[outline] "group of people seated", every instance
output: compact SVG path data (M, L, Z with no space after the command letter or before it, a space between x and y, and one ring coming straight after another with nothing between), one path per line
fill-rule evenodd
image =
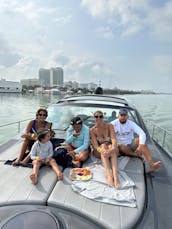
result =
M150 152L146 144L146 136L143 130L134 122L128 119L128 110L125 108L120 108L118 117L115 120L114 116L111 122L109 123L104 120L104 116L102 111L94 111L94 117L95 125L89 129L89 127L83 123L82 119L78 116L71 118L70 126L67 131L67 135L64 143L53 148L51 132L51 123L46 121L48 114L47 110L41 107L36 113L36 118L28 123L25 133L22 136L24 139L17 159L13 163L13 165L26 165L30 159L32 160L33 170L30 178L33 184L37 184L39 171L40 167L44 164L52 167L59 180L63 179L63 174L60 170L59 165L66 165L69 161L68 165L75 167L81 167L83 162L87 160L91 151L91 149L96 158L100 158L105 169L106 180L108 185L118 188L121 186L118 176L117 157L121 155L135 156L147 161L152 172L156 171L161 165L162 161L153 162ZM139 137L134 137L135 132ZM116 118L116 113L114 115Z

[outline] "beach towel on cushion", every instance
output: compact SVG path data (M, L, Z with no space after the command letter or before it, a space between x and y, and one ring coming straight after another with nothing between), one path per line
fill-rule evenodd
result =
M91 172L92 170L93 175L92 179L88 181L74 181L72 182L72 186L73 190L84 196L88 198L93 199L96 201L112 204L116 205L132 207L136 207L136 200L133 188L134 188L135 185L131 178L123 171L119 169L118 173L120 182L122 187L119 189L109 186L106 184L105 173L104 167L100 164L94 164L94 166L90 166ZM127 163L129 159L126 159L127 157L121 160L121 168L122 170Z

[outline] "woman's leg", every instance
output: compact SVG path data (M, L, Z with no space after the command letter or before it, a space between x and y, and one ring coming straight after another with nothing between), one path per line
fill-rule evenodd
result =
M102 163L105 169L106 178L107 182L108 185L113 186L114 186L113 178L110 166L110 162L108 157L106 157L101 154L101 157Z
M23 158L28 146L29 142L29 140L25 139L24 140L21 147L19 154L17 158L17 159L11 164L15 166L16 165L20 164L20 162Z
M25 165L29 163L27 162L29 162L31 158L30 157L30 152L33 145L35 141L36 140L30 140L29 139L27 148L29 152L27 155L27 157L26 155L22 161L20 161L20 164Z
M29 162L31 158L30 157L30 152L20 163L20 164L25 165L27 165Z
M110 160L112 165L112 169L114 181L114 186L118 188L119 187L121 186L120 183L118 176L117 161L117 152L113 151L111 154Z
M33 166L33 170L31 176L30 174L30 178L33 184L36 185L38 181L38 177L39 169L41 165L42 164L40 160L35 160L32 162Z

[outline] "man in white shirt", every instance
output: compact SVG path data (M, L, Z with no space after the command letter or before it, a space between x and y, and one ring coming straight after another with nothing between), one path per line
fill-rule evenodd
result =
M148 162L150 167L150 170L153 171L157 170L161 165L162 163L161 161L153 162L152 159L150 152L145 142L146 142L146 136L144 132L137 124L130 120L128 120L128 110L125 108L121 108L119 112L119 114L118 119L115 120L111 122L114 127L114 130L116 135L119 151L120 152L126 155L133 156L137 156L139 157L143 152L143 154ZM135 132L139 136L135 138L134 137Z

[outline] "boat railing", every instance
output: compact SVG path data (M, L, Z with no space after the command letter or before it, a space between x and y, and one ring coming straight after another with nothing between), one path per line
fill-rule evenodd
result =
M172 139L172 133L157 125L148 120L145 120L146 125L153 140L155 140L159 145L167 150L167 151L172 152L172 143L171 145ZM17 134L19 134L26 124L26 120L27 121L32 119L23 119L25 120L21 120L14 122L9 123L1 125L0 126L0 144L4 143L3 142L8 140L8 138L10 138Z
M10 138L12 138L14 135L19 134L26 125L26 122L32 119L28 118L30 119L26 119L13 122L5 124L0 125L0 144L1 144L6 141Z
M172 138L172 133L171 133L163 128L155 124L148 120L145 121L145 122L151 136L153 140L157 142L160 146L170 152L172 152L172 144L171 146Z

